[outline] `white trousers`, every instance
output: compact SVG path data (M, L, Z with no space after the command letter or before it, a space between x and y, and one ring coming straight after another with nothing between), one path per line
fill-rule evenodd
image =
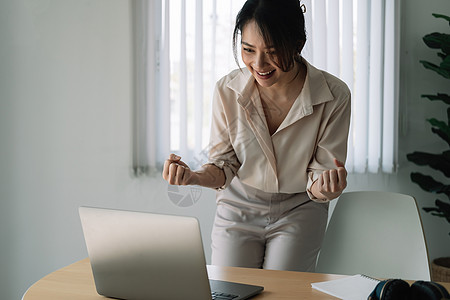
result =
M315 269L316 260L325 232L328 214L328 203L317 203L310 200L306 193L290 194L274 193L267 193L245 185L240 182L238 178L234 178L230 186L224 190L217 193L217 209L212 234L212 265L244 267L311 272Z

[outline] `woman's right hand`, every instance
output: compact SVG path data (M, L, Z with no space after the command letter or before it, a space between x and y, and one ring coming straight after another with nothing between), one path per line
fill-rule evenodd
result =
M189 185L196 184L195 179L197 174L189 168L187 164L182 161L180 156L174 154L170 154L169 158L165 161L164 166L163 173L163 177L169 184L174 185Z

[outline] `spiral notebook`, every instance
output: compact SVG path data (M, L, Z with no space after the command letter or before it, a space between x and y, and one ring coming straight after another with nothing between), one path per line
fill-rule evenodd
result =
M322 282L312 283L312 288L328 294L341 299L350 300L357 300L366 299L380 281L376 279L360 274L334 280Z

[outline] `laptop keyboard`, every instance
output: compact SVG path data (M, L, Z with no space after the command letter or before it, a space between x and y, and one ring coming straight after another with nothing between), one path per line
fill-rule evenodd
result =
M237 295L228 294L226 293L216 292L212 292L212 300L230 300L234 299L238 297Z

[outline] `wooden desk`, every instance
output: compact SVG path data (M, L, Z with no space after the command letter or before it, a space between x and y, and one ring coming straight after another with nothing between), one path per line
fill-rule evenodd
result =
M316 282L335 279L343 277L342 275L330 275L310 273L279 271L255 269L239 268L208 266L208 272L210 279L224 280L259 285L264 286L265 292L251 299L275 299L279 300L288 299L337 299L311 288L311 282ZM105 299L104 297L97 294L91 269L89 259L85 259L56 271L44 277L31 286L24 296L22 300L46 300L50 299L67 300L94 300Z
M227 267L208 266L208 272L210 279L224 280L259 285L265 288L263 293L251 299L257 300L264 299L274 299L278 300L295 299L338 299L315 290L311 288L311 283L341 278L345 275L332 275L312 273L280 271ZM67 300L94 300L105 299L104 297L97 294L91 269L89 260L85 259L56 271L44 277L34 284L24 295L23 300L46 300L50 299ZM443 285L450 290L450 283L444 283Z

